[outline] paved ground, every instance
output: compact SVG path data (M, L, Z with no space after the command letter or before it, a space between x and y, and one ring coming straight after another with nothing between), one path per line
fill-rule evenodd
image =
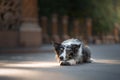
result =
M25 53L27 54L19 53L20 54L12 53L0 53L0 80L120 80L120 45L90 45L91 50L92 52L92 56L95 60L95 62L87 64L83 64L72 66L58 66L60 65L56 62L55 57L53 52L41 53Z

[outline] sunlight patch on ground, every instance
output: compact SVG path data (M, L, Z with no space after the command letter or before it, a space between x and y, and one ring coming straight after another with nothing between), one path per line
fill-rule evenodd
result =
M0 68L1 66L0 71L0 76L4 76L12 78L18 78L18 80L24 79L25 80L31 80L32 77L32 80L36 80L38 79L34 79L39 77L42 78L44 77L41 77L45 75L43 74L47 72L42 71L40 71L29 69L30 68L53 68L58 66L60 65L56 62L43 62L31 61L17 62L8 62L0 61ZM46 78L45 76L44 78Z
M22 79L29 80L33 77L38 77L36 76L42 75L42 72L32 71L32 70L18 69L10 69L6 68L8 69L4 68L0 68L0 76L5 76L11 78L19 78L17 80L19 79L20 80ZM28 76L28 74L29 74L29 75Z
M13 76L11 75L16 76L18 76L24 74L29 74L31 72L27 70L16 69L12 69L0 68L0 76L8 75Z
M98 63L111 64L120 64L120 60L114 60L102 59L95 59L94 62Z
M54 71L40 70L26 69L22 69L8 68L0 68L0 77L3 77L2 79L0 78L0 80L5 80L3 79L7 80L74 80L74 78L73 77L66 74L67 75L65 75L61 73L56 71L55 73ZM6 78L7 76L7 79Z
M25 62L11 63L5 63L2 65L0 66L5 67L12 67L25 68L50 68L55 67L60 65L56 62L41 62L29 61L25 61Z

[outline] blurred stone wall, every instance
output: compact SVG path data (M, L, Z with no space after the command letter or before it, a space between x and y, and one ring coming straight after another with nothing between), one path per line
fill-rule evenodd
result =
M21 17L20 19L21 15L21 0L0 0L0 31L5 30L18 30L20 26L21 22Z
M38 47L40 46L42 42L41 31L40 25L38 23L38 17L37 0L0 0L0 47Z

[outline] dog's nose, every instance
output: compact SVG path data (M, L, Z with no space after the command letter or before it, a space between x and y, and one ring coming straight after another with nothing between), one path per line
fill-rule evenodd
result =
M63 60L63 56L60 56L60 60Z

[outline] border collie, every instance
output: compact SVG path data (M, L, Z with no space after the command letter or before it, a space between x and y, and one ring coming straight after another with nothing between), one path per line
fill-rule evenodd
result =
M61 43L53 43L55 52L56 54L56 56L61 66L73 65L81 63L87 63L91 62L91 53L89 47L84 45L84 44L81 40L75 39L70 39L66 40Z

